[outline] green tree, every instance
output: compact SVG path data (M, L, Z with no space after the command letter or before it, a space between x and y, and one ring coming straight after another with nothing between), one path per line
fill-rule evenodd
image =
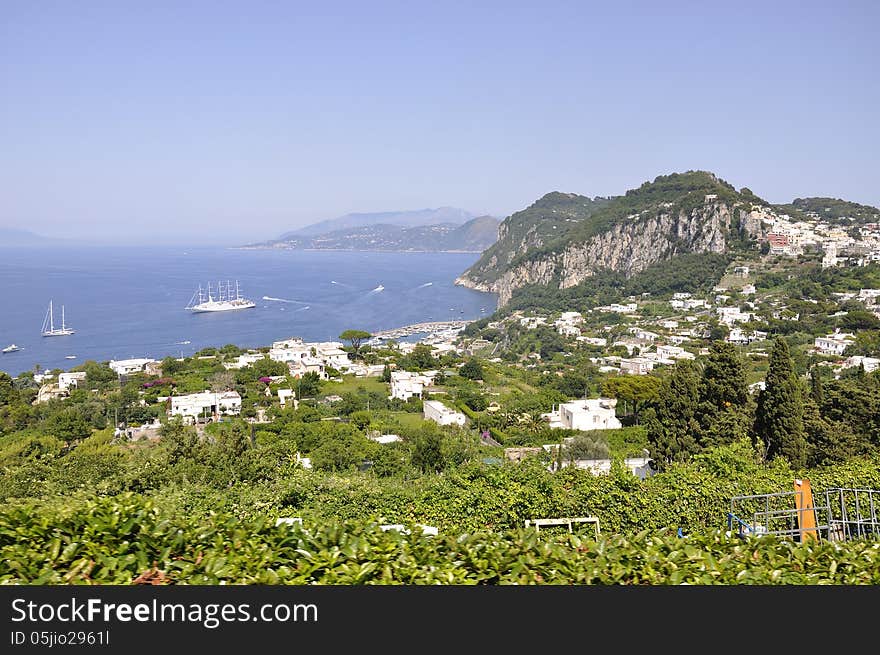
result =
M698 443L702 447L727 444L746 435L752 403L748 392L744 363L731 343L716 341L712 343L701 376L697 417L701 426Z
M459 374L466 379L475 380L482 380L484 374L482 365L477 358L472 357L463 364L459 370Z
M0 372L0 407L13 404L18 398L18 392L14 387L12 378L7 374L3 372Z
M408 361L412 368L419 370L427 370L437 367L437 361L433 355L431 346L427 344L418 343L408 357Z
M787 342L780 337L776 337L769 361L769 367L765 383L765 389L760 393L755 414L754 432L762 447L767 458L784 457L795 467L803 467L806 463L806 444L803 419L804 408L799 381L795 375Z
M444 463L444 459L442 451L442 438L439 432L431 428L424 428L415 437L412 451L411 460L413 466L419 469L423 472L427 472L431 471L438 472L443 469Z
M700 427L697 415L699 398L700 378L697 366L694 362L683 360L677 362L670 376L663 381L658 397L645 420L652 457L661 469L673 462L684 462L692 455L698 452L697 437Z
M357 359L361 345L364 341L371 338L372 334L363 330L351 329L347 329L340 334L338 337L344 341L349 341L352 350L353 358Z
M53 415L49 420L49 427L53 435L66 441L70 442L84 439L91 434L91 424L76 409L71 407L62 410Z
M607 379L602 386L604 394L624 401L631 409L637 425L639 421L639 412L646 404L658 398L662 384L659 378L646 375L619 375Z
M195 459L199 444L199 438L194 428L184 425L179 415L163 422L158 434L168 450L169 463L173 465L185 459Z
M315 371L310 371L303 374L300 378L297 385L297 398L301 399L308 397L312 397L316 395L320 392L321 384L320 376Z
M383 368L380 378L380 381L386 383L390 383L391 379L391 370L390 366L387 362Z

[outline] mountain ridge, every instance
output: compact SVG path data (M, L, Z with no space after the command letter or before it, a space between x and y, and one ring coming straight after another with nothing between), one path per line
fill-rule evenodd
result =
M499 227L499 240L485 251L477 262L456 279L456 284L498 294L499 308L508 303L517 289L532 285L556 286L560 289L569 288L600 272L610 271L633 275L656 263L689 253L723 253L732 248L755 248L764 231L763 220L773 207L744 187L738 191L732 185L708 171L693 170L659 176L620 196L590 198L576 194L550 192L528 207L507 217Z
M473 214L465 210L453 207L445 206L444 207L413 210L400 210L383 212L361 213L351 213L331 219L321 221L283 233L276 240L281 241L309 236L316 236L342 230L380 224L413 227L448 223L459 225L463 224L475 218Z

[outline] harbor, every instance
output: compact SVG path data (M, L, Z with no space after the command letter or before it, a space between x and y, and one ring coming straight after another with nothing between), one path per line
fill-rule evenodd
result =
M375 332L369 342L374 344L378 344L384 341L399 339L416 335L424 334L432 337L455 332L459 332L476 319L460 320L425 322L413 324Z

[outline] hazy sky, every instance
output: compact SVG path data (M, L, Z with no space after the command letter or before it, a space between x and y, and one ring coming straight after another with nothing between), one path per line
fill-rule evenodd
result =
M350 212L453 206L503 216L524 207L551 190L610 196L669 172L704 168L775 203L806 195L828 195L880 206L880 2L709 2L514 2L381 2L64 1L0 0L0 224L50 235L160 241L236 242L268 238L291 228Z

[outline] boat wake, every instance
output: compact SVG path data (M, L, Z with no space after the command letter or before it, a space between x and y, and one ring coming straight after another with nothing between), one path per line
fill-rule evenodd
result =
M417 289L421 289L430 286L432 286L433 282L428 282L423 284L422 284L417 287L415 288Z
M294 304L305 304L304 302L300 301L286 299L274 297L264 296L261 298L264 300L278 302Z
M371 295L376 294L381 292L386 288L381 284L375 288L368 293L368 295Z

